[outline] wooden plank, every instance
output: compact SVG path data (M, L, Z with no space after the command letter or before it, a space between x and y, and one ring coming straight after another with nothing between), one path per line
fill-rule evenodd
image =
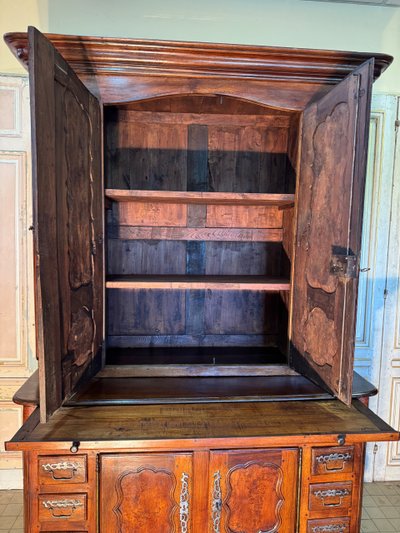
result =
M255 205L264 205L279 206L294 203L294 194L257 193L235 192L201 192L170 190L141 190L115 189L107 188L105 191L106 197L112 200L120 202L128 201L143 202L187 203L220 204Z
M185 204L173 203L144 202L132 201L130 202L122 202L115 205L114 210L118 211L114 214L114 218L120 225L137 226L186 226L187 216L187 207Z
M236 438L235 447L249 446L266 447L270 444L294 446L305 442L305 434L310 442L325 443L329 445L337 444L337 435L346 435L346 442L379 441L383 440L398 441L398 432L383 422L378 424L370 411L361 412L357 409L359 402L355 402L354 406L346 406L335 400L307 401L272 402L201 403L162 405L88 407L65 407L58 409L47 424L39 424L23 437L26 442L34 442L37 449L55 446L55 441L66 441L71 447L71 434L90 448L92 444L99 447L98 441L103 441L103 447L122 447L125 442L128 447L150 449L175 446L182 449L216 447L232 447L232 438ZM14 441L13 446L9 442L8 449L24 449ZM285 437L291 437L286 442Z
M156 334L163 335L185 335L185 294L181 291L144 290L140 288L137 290L107 290L108 335L152 335Z
M106 280L106 288L111 289L151 289L174 290L196 289L203 290L227 291L238 290L274 292L285 291L290 290L290 282L286 280L272 279L261 276L159 276L145 276L128 276L118 277Z
M223 227L232 228L281 228L283 216L282 212L274 206L260 206L224 205L207 205L207 211L206 226L212 228L216 227L219 228Z
M134 240L167 240L208 241L233 241L270 242L281 242L283 238L283 230L280 228L268 229L225 228L208 228L166 227L149 226L145 227L131 226L110 226L108 229L109 238L113 239Z
M99 378L123 378L146 377L229 377L236 376L240 377L251 376L267 376L300 375L286 365L279 365L275 364L267 365L203 365L199 364L195 365L133 365L107 365L95 376ZM222 382L216 382L216 385L222 385Z
M203 204L188 204L187 209L187 227L190 228L198 227L203 229L206 225L207 205Z
M277 340L276 335L270 333L258 334L227 334L223 335L219 334L197 335L159 335L143 335L115 334L108 335L108 347L126 348L137 347L196 347L200 346L217 347L223 346L240 347L247 347L276 346Z
M204 318L205 296L205 291L189 290L185 293L186 305L186 320L185 333L191 335L204 334ZM187 249L186 274L187 276L198 275L205 275L206 261L206 249L205 242L194 241L190 241L185 244Z
M187 166L187 191L209 191L208 160L208 127L204 125L188 125L188 143Z
M109 238L107 244L108 261L107 262L107 275L144 274L152 273L163 274L184 274L186 270L186 244L184 241L162 240L126 240Z
M226 125L258 127L262 126L265 127L286 128L290 126L290 115L286 114L262 115L240 114L234 113L230 114L218 113L196 113L190 112L180 113L174 112L136 111L123 109L118 111L118 121L125 122L133 122L149 124L184 124L189 126L194 125Z

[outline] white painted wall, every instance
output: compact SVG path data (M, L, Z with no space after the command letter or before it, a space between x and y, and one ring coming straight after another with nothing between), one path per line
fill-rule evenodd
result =
M25 31L28 25L34 25L45 32L130 37L221 42L382 52L396 56L395 62L376 84L376 91L391 93L400 93L400 8L294 0L204 0L195 2L188 0L68 0L0 0L0 33L11 31ZM21 68L2 43L0 49L0 72L9 73L21 72Z

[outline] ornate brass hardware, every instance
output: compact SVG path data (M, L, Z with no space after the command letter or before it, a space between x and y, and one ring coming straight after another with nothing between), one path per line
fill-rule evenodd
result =
M42 467L45 472L49 472L54 480L69 480L73 478L79 467L78 463L69 462L63 461L65 462L43 464ZM56 475L56 471L70 471L69 475L60 476Z
M332 524L330 525L316 526L312 527L312 533L341 533L347 530L347 525L345 524Z
M326 470L331 471L338 471L343 470L344 463L350 461L354 458L351 453L347 452L348 453L333 453L325 455L321 455L316 457L316 461L320 464L324 465ZM330 464L340 461L343 463L341 466L330 466Z
M181 481L180 504L180 523L181 533L188 533L189 511L189 484L188 486L189 475L185 473L182 473Z
M347 489L329 489L325 490L318 490L313 493L314 497L321 499L324 507L339 507L342 503L343 497L350 495L350 491ZM325 502L325 498L338 498L338 501L330 503Z
M220 526L222 506L222 493L220 484L221 476L219 471L216 471L213 476L214 479L212 497L212 513L213 529L214 533L220 533Z
M75 511L78 507L82 507L84 505L82 501L75 499L66 499L62 500L51 500L43 501L42 503L45 508L49 510L54 518L58 518L63 519L71 517ZM60 514L56 512L61 510L68 510L71 512Z

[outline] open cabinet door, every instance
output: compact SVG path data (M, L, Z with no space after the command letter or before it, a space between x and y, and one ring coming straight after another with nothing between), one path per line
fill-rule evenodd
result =
M102 210L101 115L99 103L78 78L72 69L46 37L30 26L28 33L29 41L29 72L31 100L33 154L34 243L36 288L35 292L37 351L39 362L41 420L45 421L73 391L78 381L85 375L92 375L101 362L103 299L102 291L103 233Z
M336 396L347 404L351 403L357 293L365 175L366 167L371 89L373 78L373 59L363 64L322 98L312 104L304 111L302 125L298 196L298 212L293 285L293 305L291 347L291 365L321 385L325 385Z

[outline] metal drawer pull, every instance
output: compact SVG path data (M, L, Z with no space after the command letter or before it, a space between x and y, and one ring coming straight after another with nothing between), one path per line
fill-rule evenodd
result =
M213 476L214 480L213 484L212 501L212 513L213 529L214 533L220 533L220 526L222 506L222 493L220 484L221 476L219 471L216 471Z
M343 497L350 495L350 491L347 489L329 489L327 490L318 490L313 493L314 497L321 499L324 507L338 507L342 505L342 501ZM327 498L338 498L339 500L333 503L326 503L325 500Z
M327 471L339 471L343 470L345 463L351 461L353 458L352 454L348 452L349 453L333 453L326 455L321 455L317 457L316 456L316 460L319 464L324 465ZM340 467L329 467L330 464L338 461L342 461L343 463Z
M73 478L79 467L79 463L69 462L65 462L43 464L42 467L45 472L49 472L54 480L68 480ZM56 472L61 470L66 471L70 471L70 473L63 476L56 475Z
M312 533L341 533L347 530L347 525L345 524L330 524L332 525L316 526L312 527Z
M62 500L48 500L42 502L44 507L49 510L54 518L58 518L63 519L71 517L75 511L78 507L82 507L84 505L82 501L78 500L68 499ZM69 510L70 512L62 514L57 514L57 510Z
M181 482L180 505L180 523L181 533L188 533L189 511L189 484L188 486L189 475L185 473L182 473Z

